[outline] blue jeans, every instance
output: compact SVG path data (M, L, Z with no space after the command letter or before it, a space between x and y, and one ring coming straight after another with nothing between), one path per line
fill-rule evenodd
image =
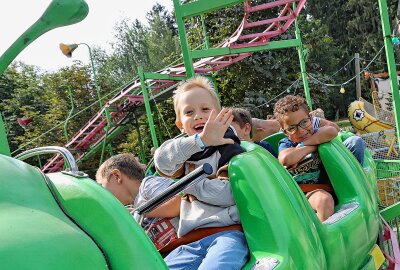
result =
M230 270L240 270L244 265L247 262L249 253L244 234L240 231L236 230L229 230L214 234L192 243L178 247L165 257L165 261L170 270L192 270L196 269L211 270L215 269Z
M354 155L361 165L362 167L364 162L364 157L366 146L364 140L360 137L356 136L352 136L348 138L342 143L352 152L353 156Z

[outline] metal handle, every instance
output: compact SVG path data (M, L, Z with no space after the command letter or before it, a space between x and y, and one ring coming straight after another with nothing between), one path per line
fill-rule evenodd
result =
M195 184L207 176L212 174L213 170L211 164L206 163L199 167L169 187L164 191L141 206L137 208L134 212L134 218L139 224L141 223L143 214L147 213L151 211L158 206L167 201L180 192Z
M66 148L57 146L47 146L45 147L40 147L28 150L21 153L15 156L15 158L22 161L34 156L36 156L44 154L59 154L63 157L69 171L67 172L63 172L74 176L82 177L86 177L85 173L79 171L78 167L74 158L72 154Z

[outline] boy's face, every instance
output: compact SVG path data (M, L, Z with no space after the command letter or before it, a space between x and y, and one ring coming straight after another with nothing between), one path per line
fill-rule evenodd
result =
M176 122L177 127L190 136L203 131L204 126L208 119L212 110L219 112L216 102L215 98L206 90L200 87L196 87L180 94L177 106L179 114L179 118Z
M299 143L304 141L314 134L314 132L311 119L307 112L301 108L294 112L287 112L282 120L282 127L286 135L293 141Z
M140 183L139 181L131 180L123 173L118 170L113 170L109 178L99 178L101 177L96 178L96 181L115 196L123 205L129 204L133 204L134 201L137 194L136 190L138 190Z

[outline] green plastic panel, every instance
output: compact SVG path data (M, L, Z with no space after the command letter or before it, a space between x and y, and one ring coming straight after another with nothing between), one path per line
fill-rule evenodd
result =
M74 269L96 270L107 269L105 258L94 242L72 222L66 217L57 204L47 186L41 173L30 165L0 154L0 169L1 173L0 186L0 266L1 270L46 270L54 269L61 270Z
M370 251L376 241L378 235L379 227L378 205L376 203L376 196L370 188L368 181L362 168L355 158L342 143L340 140L336 139L328 143L323 144L319 146L319 152L324 165L339 201L336 210L343 205L355 202L359 204L358 208L353 211L333 224L329 225L322 224L316 220L315 223L322 241L327 259L327 263L328 269L359 269L367 258Z
M277 160L268 152L254 144L241 142L243 146L249 151L232 159L229 168L230 181L250 250L251 257L245 269L250 269L256 261L265 258L276 258L280 263L275 269L326 269L325 256L323 252L322 244L317 231L313 225L313 210L308 206L307 201L298 186L294 183L289 174Z
M250 269L256 261L265 258L275 258L280 262L275 269L329 269L342 270L361 269L369 259L369 253L377 238L379 226L378 209L376 202L376 197L362 168L352 155L343 145L338 138L319 147L320 155L330 178L339 202L335 209L337 211L341 206L358 205L348 214L327 225L320 222L300 189L290 175L276 159L265 150L251 143L242 143L247 152L232 159L229 169L231 183L252 257L244 269Z
M278 154L279 152L279 141L282 139L286 137L286 135L282 132L278 132L276 133L271 135L265 138L264 141L269 142L273 148L276 153Z
M142 269L167 269L164 261L156 249L153 244L123 205L110 193L94 181L88 178L82 178L78 179L61 173L47 174L56 188L57 196L66 212L76 223L92 237L103 251L113 270Z

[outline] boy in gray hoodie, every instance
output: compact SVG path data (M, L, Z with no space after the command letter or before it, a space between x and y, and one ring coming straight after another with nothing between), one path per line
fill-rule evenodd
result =
M154 159L156 168L161 175L171 177L179 177L186 174L205 163L209 163L213 168L213 176L202 180L195 185L185 190L180 207L180 219L178 233L179 238L194 230L213 227L213 234L204 237L197 241L179 247L172 251L165 259L169 269L241 269L248 259L248 249L245 238L240 226L240 221L228 178L221 179L216 177L225 168L231 157L242 152L239 140L229 126L233 119L232 112L226 108L221 109L218 99L210 82L206 77L196 76L179 86L174 95L174 107L176 115L176 125L181 131L186 133L189 137L182 137L166 141L156 150Z

